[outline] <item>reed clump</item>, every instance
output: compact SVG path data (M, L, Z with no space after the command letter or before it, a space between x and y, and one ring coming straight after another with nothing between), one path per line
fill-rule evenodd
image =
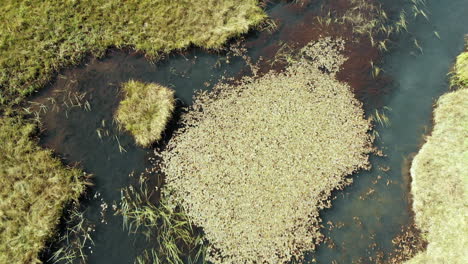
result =
M167 197L162 195L157 204L149 200L158 192L155 190L149 190L145 182L140 182L140 188L136 188L130 187L122 189L122 193L121 208L118 213L123 216L124 222L124 227L134 233L140 232L145 235L149 243L153 245L150 249L145 250L141 255L137 257L135 263L162 263L185 264L198 263L205 258L206 247L202 238L202 234L194 227L190 219L181 207L171 204Z
M281 263L301 258L303 250L312 250L321 236L319 232L319 210L328 206L327 198L332 190L343 186L350 181L346 176L360 169L368 168L368 154L371 150L371 138L368 133L372 125L364 117L361 103L354 98L349 86L334 79L337 70L344 59L335 48L323 55L323 47L343 47L343 42L330 39L324 39L305 47L298 59L283 73L271 72L259 78L245 78L237 85L219 83L212 92L200 92L196 97L192 110L182 117L182 128L175 134L162 154L162 170L166 175L166 189L174 200L181 204L195 225L202 227L209 244L207 259L214 263ZM327 57L314 58L314 54Z
M34 125L25 123L20 117L14 117L2 116L0 120L0 242L0 263L41 263L38 258L38 254L43 248L47 239L52 236L62 214L63 206L73 200L77 200L84 189L83 172L77 169L64 167L58 158L53 158L50 150L41 149L34 140L30 138L34 133L36 129Z
M235 0L163 1L144 0L140 1L100 0L92 0L75 1L71 0L29 1L2 0L0 6L0 66L0 103L17 99L43 86L52 77L53 73L64 67L80 62L88 54L102 56L109 47L131 47L143 52L149 57L154 58L171 51L194 45L206 48L219 48L227 39L246 32L252 26L260 24L266 16L256 0L239 1Z
M434 125L432 133L414 159L411 169L412 182L413 206L417 226L425 233L425 238L428 242L427 251L419 253L405 264L426 263L445 263L462 264L468 262L466 251L468 247L468 207L467 203L468 185L468 172L466 168L468 159L468 84L456 91L448 93L440 97L434 111ZM463 69L458 67L460 56L457 60L456 71ZM462 74L468 74L466 67Z
M153 83L145 83L138 81L132 80L122 84L122 91L124 94L124 98L120 103L118 108L115 114L115 118L119 124L133 135L137 144L146 147L151 145L152 143L160 140L163 132L175 108L174 91L166 87Z

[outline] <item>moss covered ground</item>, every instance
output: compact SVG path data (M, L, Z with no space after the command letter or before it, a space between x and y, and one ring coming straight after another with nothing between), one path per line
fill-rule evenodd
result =
M146 83L132 80L123 84L122 89L124 94L124 98L120 103L115 116L116 120L120 123L122 127L129 131L133 136L138 144L145 147L149 146L153 143L161 139L162 135L175 107L174 91L166 87L152 83Z
M465 251L468 246L468 173L467 169L468 159L468 86L460 86L468 73L467 67L462 64L468 53L466 52L458 57L456 64L456 76L459 87L457 91L451 92L444 95L438 100L434 113L434 127L432 133L415 158L411 167L413 203L416 223L425 234L428 244L427 250L420 253L405 264L434 263L448 263L459 264L468 263L468 256Z
M60 218L64 205L73 200L77 200L84 189L83 178L83 172L77 169L64 167L59 159L53 158L51 150L44 150L37 146L37 142L31 138L36 129L34 125L25 123L18 117L1 117L0 122L0 238L0 263L39 263L38 254L43 248L47 239L51 237Z

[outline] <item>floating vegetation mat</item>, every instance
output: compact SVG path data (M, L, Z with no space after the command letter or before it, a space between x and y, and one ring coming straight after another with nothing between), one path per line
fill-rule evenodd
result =
M166 191L182 204L196 225L202 227L210 244L207 259L215 263L280 263L300 258L304 250L312 250L321 237L319 230L319 210L328 206L327 198L332 190L339 188L350 182L346 176L360 169L369 168L368 155L371 151L370 122L364 118L361 103L354 98L349 86L336 80L334 75L345 59L340 53L344 46L343 41L326 38L306 46L297 60L282 73L269 73L259 78L245 78L238 84L219 83L212 92L202 92L197 95L192 109L182 117L182 128L178 131L162 154L162 169L166 176Z

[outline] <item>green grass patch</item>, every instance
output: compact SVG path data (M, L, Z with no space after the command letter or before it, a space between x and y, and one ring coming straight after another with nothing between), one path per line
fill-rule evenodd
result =
M153 0L132 1L110 0L53 0L49 1L33 0L28 1L0 0L0 93L0 103L15 100L41 87L52 77L53 73L66 66L78 63L87 54L101 56L109 46L123 47L130 46L154 58L173 50L187 48L190 44L207 48L219 48L227 39L246 32L253 25L259 24L266 16L256 0L201 0L197 1L177 0Z
M122 84L122 91L124 94L124 98L120 103L118 108L115 114L115 118L121 126L122 126L133 135L137 144L146 147L161 139L164 130L173 112L175 106L174 95L174 91L163 86L153 83L146 83L132 80Z
M83 172L74 168L65 168L57 158L53 158L50 150L41 149L31 137L36 129L34 125L24 123L20 117L5 117L0 117L0 236L0 263L39 263L38 254L43 248L47 239L51 237L62 214L63 207L72 200L77 200L84 189L82 178Z
M175 0L110 1L98 0L53 0L49 1L31 0L0 0L0 96L0 110L11 111L10 105L23 101L25 96L42 87L62 68L79 63L87 55L102 56L109 47L130 47L143 52L151 59L156 59L163 54L192 45L213 49L219 48L230 38L246 32L251 26L259 24L267 16L255 0L238 1L234 0L203 0L197 1ZM52 158L51 151L41 149L34 140L30 138L35 129L34 125L26 123L18 117L2 117L0 123L0 180L1 184L0 195L0 263L38 263L37 255L51 235L67 201L77 198L84 188L78 179L81 174L80 170L63 167L58 159ZM152 140L159 138L160 132L154 134ZM142 121L151 119L140 117Z
M467 44L466 51L462 53L457 57L455 65L453 70L451 74L451 80L450 78L451 87L468 87L468 45ZM468 38L467 36L467 42L468 44Z
M435 124L432 133L415 158L411 167L413 203L416 223L421 230L425 232L425 237L428 242L427 251L419 253L405 264L428 263L440 263L463 264L468 262L466 251L468 247L468 207L467 203L468 185L468 173L467 169L468 155L468 87L443 95L438 101L434 113L434 120Z

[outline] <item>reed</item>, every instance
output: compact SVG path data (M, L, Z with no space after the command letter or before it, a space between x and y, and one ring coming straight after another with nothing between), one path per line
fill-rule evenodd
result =
M411 168L412 183L411 188L416 224L424 233L424 237L428 242L427 250L406 261L405 264L434 263L448 263L459 264L466 263L466 254L468 231L468 207L466 201L468 190L468 174L466 170L468 142L468 111L468 57L468 53L465 48L465 52L458 56L452 73L451 86L458 90L442 95L438 100L434 110L434 127L431 135L426 137L426 142L414 159ZM466 42L468 48L468 38Z
M146 83L132 80L122 84L122 91L124 94L124 98L120 103L115 115L115 119L122 127L133 135L137 144L146 147L161 139L163 131L165 130L166 125L171 117L175 107L174 91L170 89L160 85L152 83Z
M417 255L404 264L441 263L466 264L466 249L468 245L468 207L466 201L468 190L468 174L466 168L467 163L468 133L468 87L443 95L438 101L434 113L434 127L432 133L414 159L411 168L412 183L411 190L413 197L413 206L417 226L424 232L424 237L428 242L427 250Z
M388 112L392 111L390 110L392 109L386 106L385 106L380 110L376 109L370 116L370 120L375 121L373 122L383 127L389 127L391 124L390 120L388 117Z

